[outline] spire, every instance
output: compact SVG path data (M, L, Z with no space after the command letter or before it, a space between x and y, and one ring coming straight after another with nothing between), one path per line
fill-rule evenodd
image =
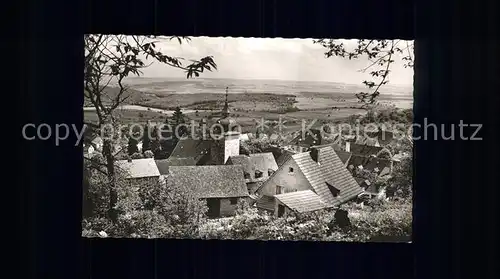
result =
M223 115L224 117L228 117L229 116L228 99L228 87L226 87L225 92L225 102L223 110Z

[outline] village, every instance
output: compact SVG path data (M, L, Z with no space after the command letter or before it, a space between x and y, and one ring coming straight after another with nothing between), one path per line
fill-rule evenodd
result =
M359 207L374 200L389 200L393 194L380 181L388 181L402 159L412 156L409 152L400 152L393 154L387 147L396 142L396 137L392 131L380 130L360 136L338 133L332 137L320 129L310 129L303 133L296 133L295 137L287 141L272 141L268 135L260 133L242 133L236 129L238 123L231 115L226 91L226 99L223 108L212 121L202 120L203 127L215 124L222 128L217 131L218 138L203 138L187 137L175 140L167 157L163 159L157 159L151 148L161 153L162 145L145 147L143 141L129 142L127 148L115 148L117 157L115 168L123 171L124 180L130 184L145 187L153 182L166 188L187 189L206 206L205 216L208 220L229 219L237 215L242 204L255 210L259 215L277 218L305 215L320 211L341 212L340 208L346 204L353 204ZM102 138L97 135L87 139L84 148L85 158L91 158L102 152ZM270 142L265 150L249 151L245 146L254 141L265 141Z

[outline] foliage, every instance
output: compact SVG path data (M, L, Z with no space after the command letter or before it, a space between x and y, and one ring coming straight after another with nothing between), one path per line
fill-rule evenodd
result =
M123 82L125 78L131 75L139 76L142 69L148 67L142 57L146 59L150 57L163 64L185 71L187 78L198 77L201 72L216 70L217 66L210 55L199 60L191 60L191 64L186 65L182 63L185 59L170 56L161 52L156 46L156 36L126 36L122 35L86 34L84 38L84 103L91 103L97 116L97 124L91 123L86 124L99 130L106 126L114 128L104 131L103 154L105 158L105 169L99 167L99 171L105 173L108 178L107 185L109 193L108 215L116 222L116 213L114 209L117 197L114 165L115 157L113 153L114 139L119 130L119 125L115 110L131 96L127 94L128 88ZM117 89L113 94L109 94L108 88L112 82L117 85ZM167 39L176 39L181 43L190 38L173 36Z
M144 155L139 152L137 152L133 154L129 157L132 159L140 159L144 158Z
M150 128L151 128L149 124L146 124L144 128L144 131L142 141L142 152L144 153L149 150L151 150L151 138L152 140L151 133Z
M138 144L138 141L133 137L129 137L128 145L127 149L128 155L132 155L139 152L137 144Z
M150 150L146 150L144 153L144 158L154 158L154 153Z
M103 231L108 235L114 237L190 237L197 233L199 223L205 221L206 202L198 199L192 191L172 185L167 185L165 180L155 178L135 180L124 179L124 174L121 170L117 170L117 186L118 200L115 207L118 213L117 221L113 223L105 214L107 199L101 198L99 194L106 194L98 191L108 189L101 183L96 183L98 179L106 179L106 177L95 177L91 184L94 195L91 195L90 200L94 208L103 210L94 210L92 214L84 215L83 228L83 234L87 236L99 236L99 232Z
M199 237L205 239L248 239L271 240L303 240L346 241L367 241L374 237L381 236L407 236L411 235L412 214L411 209L411 201L405 200L385 201L381 200L376 204L355 209L352 205L348 208L351 225L348 229L339 228L335 223L335 211L319 211L306 214L295 215L279 218L263 213L259 213L256 208L250 208L238 213L235 217L215 220L209 220L200 226Z
M389 195L393 194L397 197L407 198L412 196L412 187L413 167L413 163L412 156L407 156L401 160L401 162L396 165L394 169L393 174L391 178L388 182L389 185L387 190Z
M395 54L398 53L403 56L401 59L404 63L404 68L413 67L413 43L401 40L358 40L357 45L354 49L350 50L346 49L345 44L334 39L322 39L312 41L320 45L326 49L325 54L326 58L334 56L352 59L356 59L362 57L367 57L372 63L367 67L359 71L365 73L368 69L372 70L368 73L377 81L370 81L366 80L361 83L374 90L370 93L366 92L359 92L356 95L365 108L370 108L376 105L376 100L380 93L379 89L390 81L388 79L390 71L390 65L394 62Z

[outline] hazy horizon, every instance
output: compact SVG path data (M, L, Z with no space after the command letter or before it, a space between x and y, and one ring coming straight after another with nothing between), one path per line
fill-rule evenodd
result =
M291 81L298 82L320 82L353 84L360 84L365 80L371 80L370 69L366 72L359 72L373 63L365 57L350 60L346 58L336 57L325 58L325 49L321 46L313 43L313 39L252 38L212 37L191 37L190 41L179 44L177 40L160 39L156 46L161 51L170 56L191 59L199 59L206 56L213 56L218 67L217 71L202 73L200 78L209 79L265 80ZM404 67L401 59L404 55L397 53L393 55L395 60L391 65L391 72L388 85L409 87L413 85L413 69ZM185 77L185 71L156 62L151 58L142 58L147 62L153 62L150 67L143 69L142 78L171 78L176 79ZM353 49L357 44L357 40L340 40L347 49ZM379 69L375 65L374 69Z

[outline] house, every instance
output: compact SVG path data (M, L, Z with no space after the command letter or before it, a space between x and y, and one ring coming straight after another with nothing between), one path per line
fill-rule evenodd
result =
M374 145L377 146L384 146L390 143L394 140L395 137L393 132L388 131L379 127L378 131L374 132L367 132L366 134L368 138L374 140Z
M385 176L391 174L392 163L391 160L385 159L377 158L373 156L367 156L355 155L351 155L347 164L347 168L350 170L361 169L376 173L379 176Z
M319 196L311 190L304 190L284 194L280 194L273 196L276 200L275 207L274 211L275 211L277 216L281 217L288 214L292 212L298 213L302 213L311 212L323 209L327 209L331 207L327 203L323 202Z
M232 165L239 165L243 166L244 176L245 181L248 187L248 191L251 195L255 191L260 184L256 182L262 182L268 179L274 172L278 170L278 166L271 151L266 153L258 153L254 154L244 155L231 156L225 164Z
M212 144L212 140L208 140L200 139L198 140L190 138L186 138L184 139L180 139L170 155L168 159L173 160L179 160L191 163L188 165L204 165L210 161L211 157L210 153Z
M224 108L222 112L223 117L216 121L217 126L215 126L211 139L191 139L193 138L180 139L171 154L169 158L183 159L184 164L191 159L192 165L224 165L231 156L239 155L240 147L240 134L236 120L230 117L228 102L228 93L226 87L226 98Z
M84 149L84 154L85 154L90 157L92 156L94 152L102 152L103 143L103 139L99 136L94 136L89 133L86 133L84 137L83 147Z
M379 152L383 149L383 147L373 146L369 145L352 143L348 141L347 143L346 141L346 146L345 151L356 155L367 156L377 156Z
M115 166L117 171L123 174L126 180L132 183L142 183L140 184L149 183L156 183L160 177L160 172L153 158L146 158L142 159L137 159L119 160L115 162Z
M291 156L297 153L296 151L288 150L283 150L281 155L276 159L276 162L278 166L279 167L285 163Z
M352 155L352 153L341 150L335 150L336 153L344 165L347 167L347 164L349 160Z
M247 191L247 187L244 179L242 166L234 165L219 165L215 166L170 166L168 171L169 173L166 178L167 186L171 185L173 186L191 190L197 198L206 200L208 208L207 215L212 218L224 217L234 215L237 208L238 202L242 199L249 199L249 195Z
M368 179L361 178L357 178L356 176L355 180L356 180L360 186L360 187L364 189L364 191L363 195L365 195L370 198L371 198L378 195L379 193L379 192L375 184L370 182Z
M243 134L241 134L240 137L240 141L249 141L250 139L249 134L247 133Z
M287 194L299 192L298 196L291 195L288 199L293 199L293 197L299 197L309 201L305 204L311 204L309 210L316 210L317 204L315 200L319 199L325 204L325 208L332 208L352 199L363 193L363 189L359 185L353 178L331 146L326 147L313 147L309 152L305 152L294 154L288 158L270 178L259 187L256 192L258 196L257 203L257 207L263 210L270 211L277 215L282 214L277 205L277 195L279 198L279 203L286 207ZM311 193L300 192L302 191L311 191L316 196L313 198Z
M310 130L303 133L302 132L298 135L288 144L287 148L294 151L299 152L305 152L309 150L312 146L321 145L322 143L322 133L320 130L316 129L310 129Z

